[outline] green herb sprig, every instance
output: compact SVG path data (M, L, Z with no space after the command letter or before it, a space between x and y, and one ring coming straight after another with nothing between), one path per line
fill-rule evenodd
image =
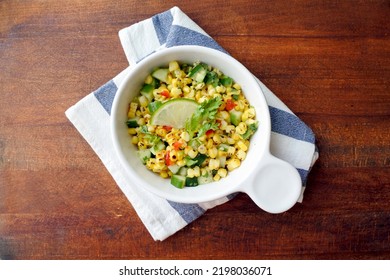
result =
M201 103L193 114L186 122L185 127L191 138L193 138L197 132L197 137L204 135L207 131L211 129L215 130L218 129L218 124L216 121L216 116L218 109L222 104L222 100L219 96L212 99L205 101Z

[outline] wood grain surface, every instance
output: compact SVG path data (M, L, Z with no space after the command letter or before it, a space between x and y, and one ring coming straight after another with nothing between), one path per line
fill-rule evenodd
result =
M390 1L243 1L217 0L195 1L116 1L102 0L26 1L0 0L0 259L390 259L390 54ZM134 210L97 156L65 116L64 111L128 66L117 35L119 30L175 6L179 7L229 52L258 77L315 132L321 157L310 173L303 203L280 215L267 214L256 207L245 194L240 194L233 200L206 212L203 216L163 242L154 242Z

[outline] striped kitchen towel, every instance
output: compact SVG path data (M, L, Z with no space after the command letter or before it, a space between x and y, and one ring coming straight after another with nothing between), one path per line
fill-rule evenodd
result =
M116 156L109 136L110 132L110 116L112 103L119 85L126 74L134 65L145 57L164 48L180 45L200 45L224 51L213 39L177 7L171 9L119 31L119 37L130 66L98 89L85 97L66 111L66 115L96 153L130 202L154 240L164 240L202 215L207 210L230 200L233 196L225 197L211 202L196 204L184 204L168 201L137 187L132 184L132 178L125 172ZM272 126L271 151L275 156L287 161L297 168L302 179L302 195L305 188L306 179L311 168L318 156L315 144L315 138L311 129L296 116L263 84L259 81L267 100L270 109Z

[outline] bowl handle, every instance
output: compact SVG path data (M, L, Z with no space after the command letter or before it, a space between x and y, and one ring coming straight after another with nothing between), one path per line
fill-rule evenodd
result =
M253 201L263 210L273 214L285 212L286 211L295 205L302 191L302 182L299 174L295 167L288 163L275 157L269 153L264 156L263 164L257 167L254 176L250 176L250 179L243 184L242 191L248 194Z

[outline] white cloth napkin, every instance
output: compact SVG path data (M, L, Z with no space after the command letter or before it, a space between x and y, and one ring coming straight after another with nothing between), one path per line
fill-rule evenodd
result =
M232 199L234 195L222 198L211 202L196 204L184 204L168 201L132 184L132 178L125 172L116 156L111 142L109 121L112 103L118 87L129 69L145 57L152 53L164 48L180 45L200 45L224 51L217 43L176 6L169 10L156 15L119 31L119 35L122 45L130 66L98 89L85 97L67 110L65 114L96 153L130 202L154 240L164 240L199 217L209 209ZM302 194L304 190L308 173L318 157L313 131L296 116L263 84L259 81L267 100L271 115L272 130L271 141L271 152L276 156L287 161L296 167L302 179ZM302 195L298 201L302 201Z

